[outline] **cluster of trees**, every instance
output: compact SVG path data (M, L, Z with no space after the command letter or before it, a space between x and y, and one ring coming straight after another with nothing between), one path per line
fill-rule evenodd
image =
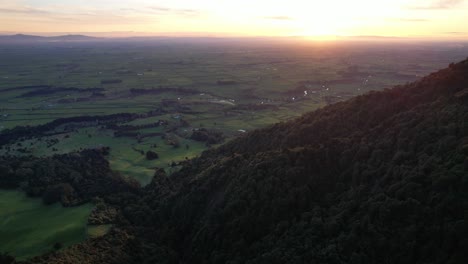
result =
M88 202L93 198L99 196L105 196L123 192L138 192L139 188L139 184L135 181L123 177L117 173L110 170L109 164L104 155L109 151L106 149L95 149L93 150L85 150L81 152L59 155L55 155L51 157L45 158L6 156L0 157L0 188L20 188L31 196L39 197L43 198L44 203L48 204L59 202L65 206L73 206Z
M146 89L140 88L134 88L130 89L130 93L133 95L158 94L167 93L177 93L186 95L197 94L201 93L200 91L195 89L190 88L178 87L174 87L160 86L157 88Z
M253 111L272 110L277 110L280 108L276 105L270 104L239 104L235 106L234 106L227 110L225 111Z
M146 152L146 159L149 160L154 160L159 158L159 155L155 152L150 150Z
M158 127L161 125L166 126L169 124L168 121L164 120L160 120L157 122L147 124L137 125L127 125L107 124L106 128L114 130L114 136L117 137L129 137L138 138L142 136L144 137L147 136L160 136L163 134L161 133L150 133L144 134L142 135L138 130Z
M15 258L7 253L0 253L0 263L5 264L11 264L16 263L15 260Z
M110 123L114 123L127 122L140 118L151 116L150 112L146 114L126 113L118 113L120 114L115 114L100 116L81 116L57 119L51 122L42 125L34 126L18 126L12 129L7 129L2 131L0 135L0 146L6 145L12 143L16 141L34 138L40 138L54 131L58 127L64 125L78 123L89 123L105 125Z
M191 137L190 135L190 139L197 141L205 142L208 144L218 144L223 142L225 138L222 132L214 130L210 130L203 128L198 129L193 131Z
M68 88L64 87L56 87L46 86L44 87L39 87L39 89L36 89L32 91L26 92L18 96L19 97L21 98L26 97L45 96L64 92L77 92L81 93L90 92L96 93L97 92L102 92L105 90L102 88L78 88L72 87Z
M468 195L468 100L463 91L468 90L468 59L427 77L419 82L380 92L375 92L307 114L296 120L249 133L218 148L206 151L199 158L185 162L182 168L169 177L161 170L157 171L152 182L138 193L123 192L106 201L120 208L115 227L107 236L78 245L60 252L32 259L30 263L271 263L463 263L468 261L465 252L468 247Z
M161 125L166 126L168 125L168 121L164 120L158 120L157 122L139 125L124 125L110 124L106 126L106 128L118 131L131 131L149 128L153 128L158 127Z

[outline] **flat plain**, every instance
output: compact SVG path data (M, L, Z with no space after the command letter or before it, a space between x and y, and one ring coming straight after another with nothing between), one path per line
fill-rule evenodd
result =
M409 44L352 42L330 43L306 43L297 41L224 39L162 39L158 40L93 42L38 43L34 45L0 45L0 130L4 131L19 126L36 126L45 124L57 119L81 116L106 116L130 112L139 116L106 123L102 120L65 123L48 131L37 138L22 138L4 146L0 151L1 155L35 155L42 156L104 146L110 146L110 161L113 168L130 177L136 177L143 185L150 182L155 166L172 170L179 162L197 155L210 146L224 142L220 140L210 143L193 140L192 132L201 129L220 132L225 141L251 130L296 117L306 112L373 90L379 90L413 81L430 72L443 67L466 52L467 46L451 43L413 43ZM148 161L144 154L148 151L157 152L159 159Z

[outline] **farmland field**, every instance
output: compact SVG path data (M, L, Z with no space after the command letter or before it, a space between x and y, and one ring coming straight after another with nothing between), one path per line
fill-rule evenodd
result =
M180 161L196 156L208 147L213 146L256 128L287 120L308 111L373 90L377 90L412 81L434 70L445 66L466 51L468 47L449 44L371 44L355 42L330 44L307 44L287 41L205 39L162 39L150 41L132 42L38 43L34 45L0 45L0 130L7 131L18 126L39 126L60 118L83 116L105 116L131 112L134 117L111 121L73 122L49 129L36 137L20 138L3 145L0 153L4 155L33 155L44 156L87 148L106 146L111 148L109 159L113 168L145 185L150 182L155 166L175 170ZM193 140L191 133L200 129L221 133L224 140L210 142ZM159 159L147 160L144 154L149 151L157 152Z

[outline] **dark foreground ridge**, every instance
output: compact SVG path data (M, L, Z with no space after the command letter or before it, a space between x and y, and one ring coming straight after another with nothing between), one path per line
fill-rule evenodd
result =
M178 172L168 178L163 171L157 171L152 182L139 193L126 192L114 197L113 204L119 208L120 215L113 230L104 237L92 239L68 249L32 259L31 263L314 263L467 263L466 250L468 246L468 99L468 59L413 83L380 92L374 92L312 112L290 122L277 124L265 129L255 131L213 150L207 151L199 158L190 161Z

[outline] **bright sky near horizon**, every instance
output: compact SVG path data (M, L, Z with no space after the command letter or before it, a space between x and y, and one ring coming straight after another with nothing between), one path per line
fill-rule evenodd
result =
M468 37L468 0L331 0L235 0L154 0L0 0L0 32L29 33L87 33L110 32L114 35L124 36L129 35L199 35L222 36L306 36L315 37L336 35L341 36L384 36L463 39Z

